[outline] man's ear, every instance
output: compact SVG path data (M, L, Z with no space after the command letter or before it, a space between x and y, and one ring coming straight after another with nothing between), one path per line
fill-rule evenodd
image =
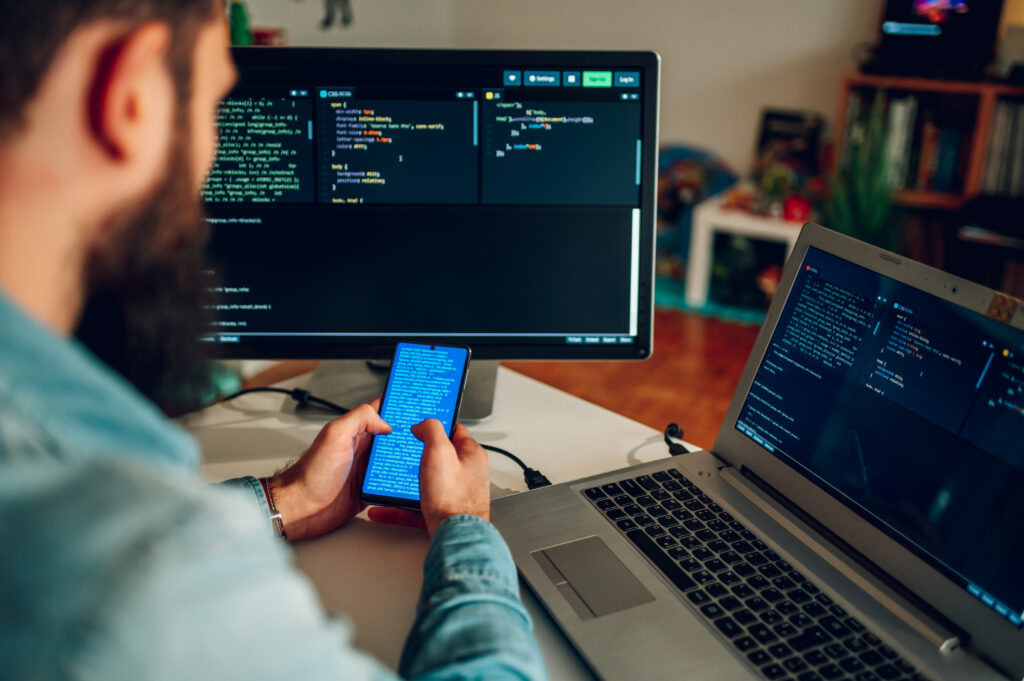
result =
M117 160L128 160L137 156L142 145L152 145L155 141L149 138L155 129L160 129L160 119L168 118L167 133L170 134L170 118L174 103L173 85L164 60L171 38L170 28L165 23L151 22L134 29L129 33L109 44L101 53L98 59L89 99L90 129L96 141L103 150Z

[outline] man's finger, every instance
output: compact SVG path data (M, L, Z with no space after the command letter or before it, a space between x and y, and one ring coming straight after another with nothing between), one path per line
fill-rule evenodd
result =
M358 428L359 432L367 432L375 435L392 433L392 428L379 414L378 408L374 407L372 403L362 405L355 410Z
M381 404L382 396L378 396L368 403L373 409L379 413Z
M424 443L426 447L435 447L449 442L446 431L440 421L436 419L427 419L422 422L413 426L411 430L415 437Z
M426 531L426 526L423 515L402 509L391 507L371 507L367 513L371 521L386 525L396 525L416 528Z

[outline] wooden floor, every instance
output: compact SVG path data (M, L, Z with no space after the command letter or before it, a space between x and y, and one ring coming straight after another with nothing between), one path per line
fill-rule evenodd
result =
M504 362L505 366L662 431L669 422L676 422L683 428L687 440L703 447L711 447L757 334L759 327L706 318L668 309L658 309L655 315L653 356L644 362Z

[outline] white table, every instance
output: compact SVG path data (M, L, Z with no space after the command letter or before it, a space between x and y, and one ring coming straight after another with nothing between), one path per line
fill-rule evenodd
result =
M748 213L740 210L723 208L721 198L710 198L700 203L694 208L692 224L691 239L686 277L686 303L696 309L708 303L715 233L719 232L746 236L756 239L784 242L786 249L786 258L791 253L799 236L802 223Z
M660 432L501 367L499 371L493 418L469 429L478 441L510 450L556 483L562 482L668 456ZM421 570L428 544L425 533L407 528L380 526L361 517L328 536L294 544L297 567L310 577L329 613L345 613L356 622L356 645L396 669L404 639L414 618L415 605L422 580ZM307 448L329 416L300 416L282 411L283 395L255 394L207 409L186 423L200 441L204 458L203 475L215 481L247 474L262 476L275 471ZM536 600L523 585L523 599L534 621L537 637L552 680L590 679L590 674ZM503 456L490 454L492 498L525 490L521 469ZM307 383L309 374L281 384L290 387Z

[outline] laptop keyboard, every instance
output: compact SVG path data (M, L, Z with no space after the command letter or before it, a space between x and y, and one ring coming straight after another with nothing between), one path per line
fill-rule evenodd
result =
M674 468L581 491L682 593L698 612L765 678L771 681L930 681L883 641Z

